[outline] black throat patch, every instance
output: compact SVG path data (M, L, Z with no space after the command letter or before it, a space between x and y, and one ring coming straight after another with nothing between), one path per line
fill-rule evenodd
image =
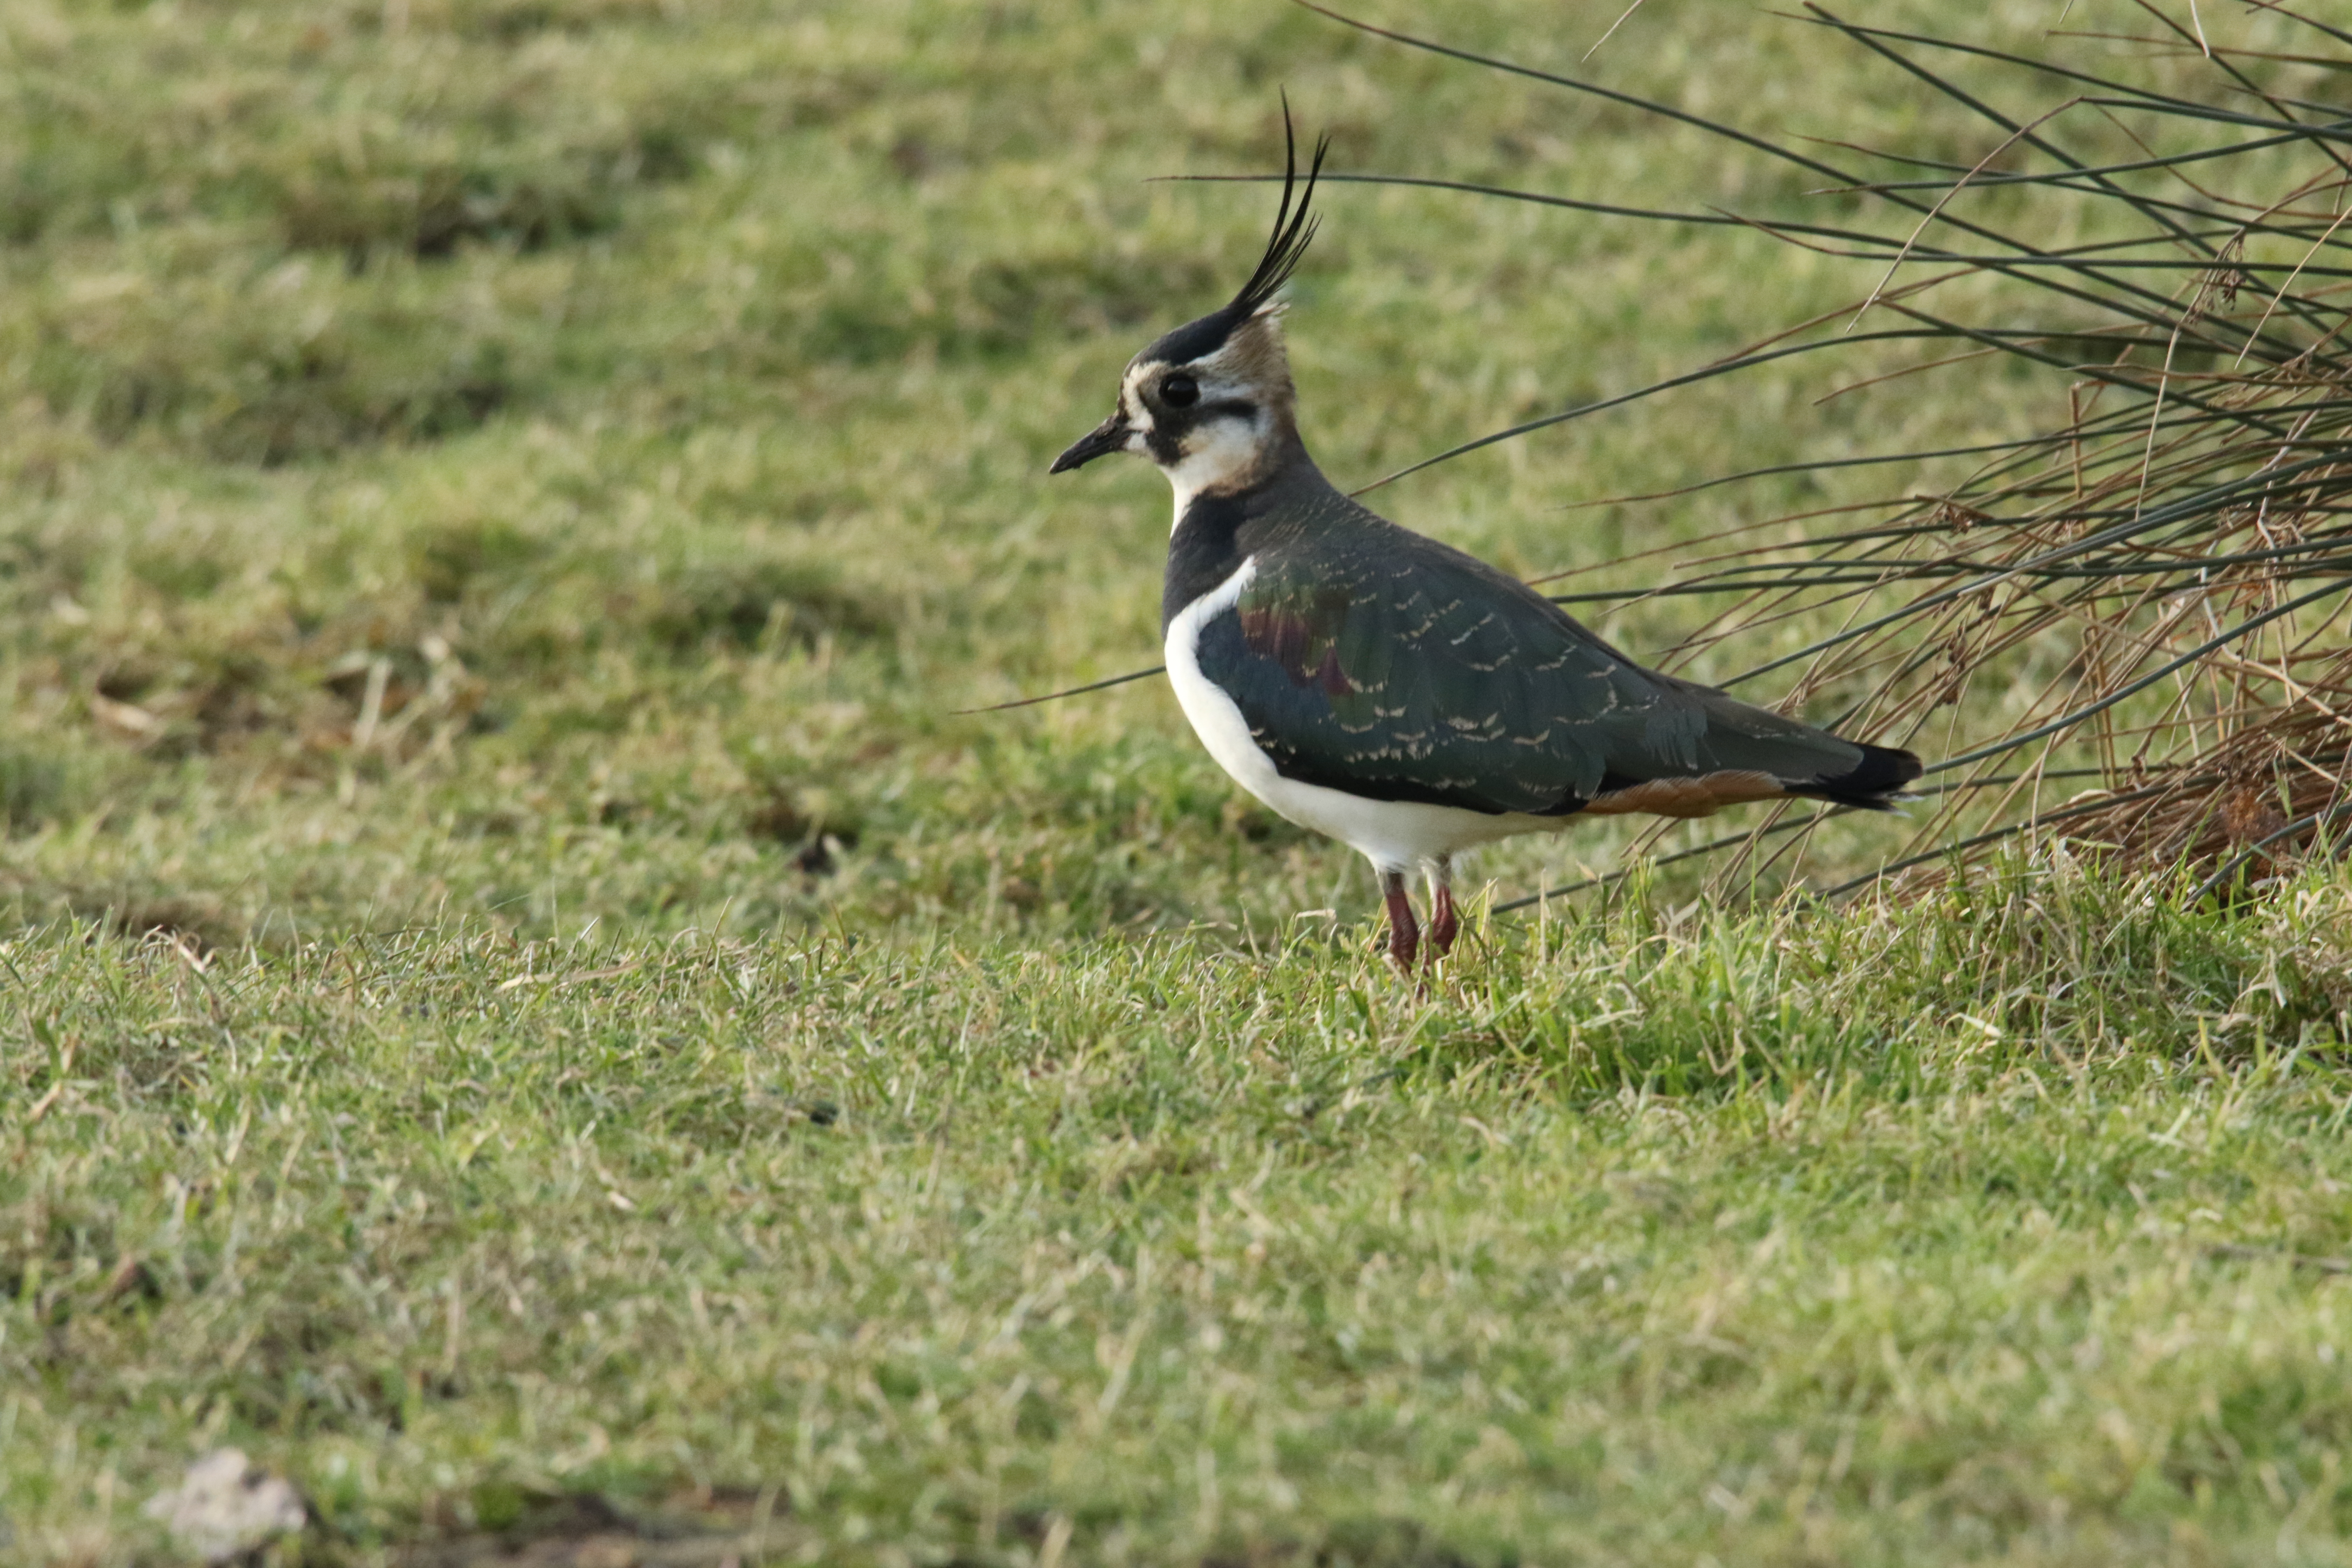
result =
M1162 632L1187 605L1228 580L1244 557L1238 536L1252 514L1247 492L1195 496L1172 531L1163 587Z

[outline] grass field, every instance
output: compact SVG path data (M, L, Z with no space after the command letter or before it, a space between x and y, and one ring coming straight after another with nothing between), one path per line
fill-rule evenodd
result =
M232 1443L303 1489L315 1523L273 1554L314 1562L1186 1563L2346 1563L2352 1514L2352 1085L2336 1046L2352 997L2352 879L2323 870L2241 911L2197 910L2056 847L1915 905L1712 900L1664 873L1612 904L1494 918L1425 994L1378 960L1365 869L1237 796L1155 682L996 716L952 711L1154 664L1166 490L1141 464L1046 480L1045 462L1106 413L1128 354L1231 292L1264 238L1266 191L1148 179L1265 170L1279 154L1279 87L1346 167L1516 184L1631 205L1817 214L1848 201L1685 128L1377 43L1292 5L467 0L16 4L0 8L0 1556L91 1565L173 1560L141 1505L200 1451ZM1667 227L1357 185L1331 188L1290 321L1308 441L1355 484L1501 425L1682 371L1867 291L1874 275L1738 229ZM1531 575L1957 473L1781 478L1657 503L1577 506L1761 464L2001 438L2047 425L2064 390L1998 370L1819 398L1906 362L1863 343L1505 444L1378 492L1391 515ZM1757 127L1973 160L1984 131L1813 30L1764 13L1652 0L1580 67L1623 5L1509 3L1375 15ZM1630 830L1602 824L1482 860L1497 900L1614 864ZM2062 6L2020 0L1968 18L1986 39L2128 59L2125 46L2046 37ZM1900 827L1838 823L1803 869L1864 869ZM1636 653L1672 645L1696 612L1665 600L1605 622ZM1707 651L1688 670L1719 677L1802 641L1796 623ZM1935 752L1993 722L1990 697L1913 743ZM2128 6L2077 0L2068 27L2133 31ZM1870 16L1954 21L1925 0Z

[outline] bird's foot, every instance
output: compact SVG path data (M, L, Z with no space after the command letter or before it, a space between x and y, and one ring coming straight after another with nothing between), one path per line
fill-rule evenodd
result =
M1431 952L1429 957L1432 963L1449 953L1458 933L1459 925L1454 900L1450 886L1440 884L1434 893L1432 916L1427 931Z

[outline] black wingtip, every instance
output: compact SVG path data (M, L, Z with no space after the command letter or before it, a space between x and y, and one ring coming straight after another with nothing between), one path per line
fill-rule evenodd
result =
M1252 277L1226 308L1235 321L1244 320L1264 309L1295 270L1311 242L1320 220L1308 213L1314 189L1331 142L1328 132L1318 138L1303 191L1298 188L1295 133L1286 91L1282 95L1286 143L1286 176L1282 198L1265 251Z
M1791 793L1862 809L1892 810L1906 797L1905 787L1924 774L1922 759L1908 751L1853 742L1863 752L1863 761L1846 773L1821 778Z

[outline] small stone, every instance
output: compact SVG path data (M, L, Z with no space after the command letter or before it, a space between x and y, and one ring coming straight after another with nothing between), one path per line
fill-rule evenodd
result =
M278 1534L301 1530L307 1521L307 1511L296 1489L287 1480L252 1465L241 1450L221 1447L192 1462L180 1486L158 1493L143 1507L145 1515L161 1522L179 1547L207 1563L222 1563L253 1550Z

